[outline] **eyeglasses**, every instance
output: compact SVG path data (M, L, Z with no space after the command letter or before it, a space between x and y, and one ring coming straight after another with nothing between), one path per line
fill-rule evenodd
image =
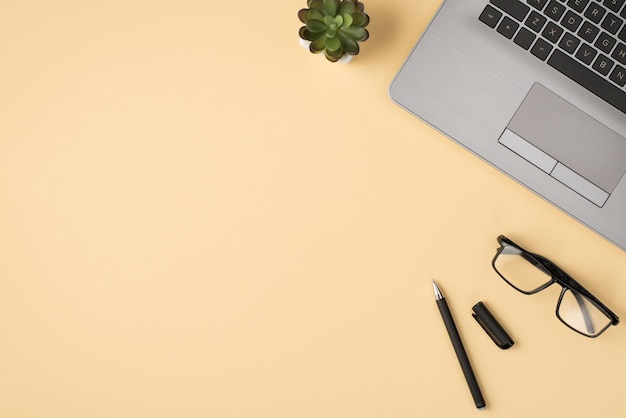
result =
M554 283L561 285L562 289L556 308L556 315L566 326L579 333L588 337L596 337L603 333L608 327L619 323L619 318L607 307L562 269L546 258L527 251L501 234L497 239L500 246L492 262L493 268L507 283L517 290L528 295L534 294L545 289Z

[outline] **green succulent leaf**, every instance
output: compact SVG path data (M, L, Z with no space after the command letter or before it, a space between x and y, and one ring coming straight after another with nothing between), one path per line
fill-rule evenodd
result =
M366 14L362 12L356 12L352 15L353 21L352 26L364 27L368 25L369 23L369 16Z
M312 9L321 10L323 2L323 0L308 0L307 2L308 8Z
M310 9L302 9L298 11L298 17L301 22L306 24L307 20L307 14L309 10Z
M323 22L316 20L311 20L307 22L306 23L306 27L309 31L313 33L317 33L324 32L327 28L327 27Z
M343 51L340 47L340 49L336 51L331 51L327 49L324 51L326 58L330 61L335 62L339 60L343 55Z
M343 25L342 25L344 28L352 26L353 22L353 19L351 15L349 14L343 14Z
M327 15L323 17L323 21L325 25L329 26L334 22L334 18L331 16Z
M339 33L339 38L346 53L350 54L351 55L357 55L359 52L359 47L358 42L357 42L353 39L342 32Z
M324 21L324 17L320 11L315 9L308 9L306 15L306 17L307 21L312 20Z
M300 28L299 34L300 38L301 38L308 41L313 41L320 37L321 36L323 36L323 33L313 33L309 31L306 27L307 26L304 26Z
M326 36L329 38L333 38L336 36L337 32L337 31L336 27L329 27L326 32Z
M361 41L366 41L369 37L369 32L365 29L364 28L365 33L365 37L359 41L363 42Z
M367 30L361 27L348 27L350 28L346 28L342 29L342 32L356 41L362 41L366 40L369 36Z
M357 10L363 12L364 10L364 4L358 1L355 1L355 6Z
M339 0L323 0L322 11L323 9L324 14L334 17L336 16L339 5Z
M336 51L341 48L342 45L339 37L327 37L326 42L326 49L332 52L332 51Z
M355 4L351 1L346 1L344 0L341 4L340 8L339 9L339 14L343 15L346 14L350 14L354 13L355 9Z
M322 36L317 39L313 40L309 47L310 51L314 53L319 53L324 50L325 50L326 46L326 39L325 35L323 36Z

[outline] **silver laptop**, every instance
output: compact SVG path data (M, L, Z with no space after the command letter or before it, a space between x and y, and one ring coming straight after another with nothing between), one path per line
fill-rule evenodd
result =
M391 84L390 97L398 104L626 251L626 59L626 0L446 0L443 4Z

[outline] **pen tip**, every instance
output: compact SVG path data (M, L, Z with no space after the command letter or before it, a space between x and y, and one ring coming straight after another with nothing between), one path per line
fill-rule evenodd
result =
M443 296L439 288L434 279L432 280L434 292L437 299L442 299L443 297Z

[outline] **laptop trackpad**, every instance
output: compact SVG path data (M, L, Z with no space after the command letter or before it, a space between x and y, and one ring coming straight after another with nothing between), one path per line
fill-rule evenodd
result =
M603 206L606 201L626 171L626 139L619 135L538 83L535 83L509 123L499 142L523 157L564 184L599 206Z

